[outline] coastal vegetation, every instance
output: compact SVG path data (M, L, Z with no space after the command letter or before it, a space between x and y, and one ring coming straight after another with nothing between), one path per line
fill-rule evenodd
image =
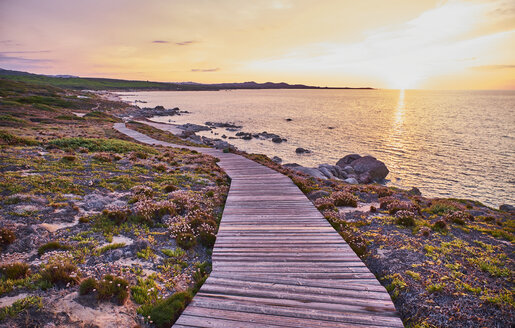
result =
M119 326L153 325L161 327L172 324L210 272L210 256L227 191L229 180L214 158L184 149L176 148L151 147L133 142L112 128L112 123L120 121L115 114L125 110L126 104L106 100L94 94L61 89L49 86L0 79L0 187L0 263L0 299L13 299L0 308L0 325L15 326L51 323L59 325L72 325L79 321L91 325L102 325L96 317L81 317L70 308L85 306L111 318Z

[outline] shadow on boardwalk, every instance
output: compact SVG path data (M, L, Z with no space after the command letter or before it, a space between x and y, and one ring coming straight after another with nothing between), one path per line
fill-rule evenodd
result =
M288 177L241 156L207 148L177 146L219 157L221 166L232 179L231 185L213 252L213 269L210 276L173 327L403 327L388 293L359 258L305 196ZM124 123L116 123L115 129L143 143L177 147L172 144L154 139L125 127ZM166 124L150 124L167 131Z

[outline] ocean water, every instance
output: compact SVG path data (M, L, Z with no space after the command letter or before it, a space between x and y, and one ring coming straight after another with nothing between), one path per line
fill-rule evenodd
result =
M133 102L137 99L148 103L136 103L143 107L162 105L167 108L178 107L191 113L180 116L155 118L161 122L203 124L207 121L218 122L231 122L243 126L242 131L256 133L265 131L278 134L289 141L278 145L268 140L227 140L246 152L262 153L282 158L284 163L297 163L307 166L317 166L323 163L335 164L337 160L349 153L355 153L372 155L385 163L390 170L387 185L405 188L418 187L425 196L467 198L481 201L495 207L505 203L515 205L515 91L452 91L392 90L237 90L231 91L197 92L151 92L119 93L123 100ZM234 132L220 128L212 132L199 133L210 137L233 136ZM298 155L294 152L298 146L311 150L311 154Z

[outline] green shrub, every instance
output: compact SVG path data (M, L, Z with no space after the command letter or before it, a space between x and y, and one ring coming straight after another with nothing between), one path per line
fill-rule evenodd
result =
M155 255L151 247L148 247L143 249L136 253L137 257L142 258L146 260L148 260L151 258L155 257Z
M351 232L350 229L344 229L346 230L339 231L339 233L358 256L361 257L367 254L367 243L365 239L361 236Z
M72 155L64 155L61 159L60 161L66 163L71 163L76 161L77 160L76 156Z
M395 215L395 220L396 224L401 225L407 227L411 227L415 226L415 214L409 211L401 210L402 211L398 211Z
M14 146L22 146L24 145L29 146L37 145L40 143L39 142L35 140L30 138L20 137L12 134L6 131L0 130L0 144L4 144Z
M97 254L102 254L110 250L121 248L126 246L126 244L124 243L116 243L112 244L109 244L100 248L99 247L96 251Z
M445 232L448 230L447 225L447 223L443 220L438 220L433 224L432 229L432 230L440 232Z
M190 233L179 233L176 238L177 245L186 250L190 249L196 245L196 240L194 235Z
M117 119L114 117L106 113L99 111L93 111L91 112L90 112L85 115L84 116L85 119L92 119L101 120L107 122L117 122Z
M8 245L12 243L16 240L16 236L14 232L10 229L6 228L0 228L0 244L1 246Z
M104 209L102 213L106 218L118 224L124 223L128 218L130 214L130 210L121 208L118 208L114 209Z
M129 285L128 281L124 279L119 277L115 277L111 275L105 275L102 280L97 282L97 299L101 301L105 301L116 300L119 305L123 305L129 297Z
M95 279L91 277L89 277L81 282L79 288L79 294L82 295L90 294L91 293L97 289L97 283Z
M0 125L7 126L14 126L14 125L18 126L22 125L26 125L27 123L25 120L18 118L8 114L4 114L6 115L0 115Z
M84 148L91 152L107 152L124 153L138 151L147 154L147 153L154 154L158 152L151 147L140 145L135 143L117 139L86 138L78 137L74 137L72 138L68 138L56 139L49 142L50 146L65 150L76 150L80 148Z
M318 210L320 211L331 210L336 211L336 209L332 198L328 197L324 197L316 199L314 203Z
M29 308L35 308L39 309L43 307L42 300L39 296L28 296L24 298L19 300L18 300L9 306L0 308L0 322L4 320L8 317L15 317L21 312L25 311Z
M441 215L454 212L460 210L457 205L451 202L440 200L441 201L436 201L429 207L428 211L432 214Z
M32 105L37 104L41 104L58 107L65 108L77 108L78 104L74 102L66 100L58 96L59 95L49 96L34 95L32 96L28 96L17 98L16 101L23 104L30 104Z
M17 262L15 263L5 264L1 266L0 267L0 272L4 275L6 279L11 279L13 280L26 278L30 273L30 268L28 264L26 263Z
M61 120L84 120L84 118L74 115L59 115L54 118Z
M174 185L168 184L170 185L167 185L163 188L164 192L168 193L178 190L178 187Z
M449 222L449 221L459 225L465 225L467 221L473 221L474 217L470 214L466 212L462 211L457 211L449 214L445 215L444 220Z
M357 207L357 200L355 196L350 193L346 192L334 192L331 196L331 197L334 201L334 205L337 206L342 206Z
M186 254L181 248L177 248L173 250L169 249L161 249L161 250L166 256L174 258L181 258L187 255Z
M149 311L150 318L157 327L169 327L175 323L179 316L193 298L190 292L178 292L167 298L157 302Z
M159 289L154 279L156 275L152 275L145 279L137 276L137 285L131 287L131 294L134 301L138 304L150 306L158 300ZM143 309L137 311L139 313L143 312Z
M41 255L47 252L57 250L68 250L72 248L68 245L62 244L60 242L56 241L51 241L43 245L38 248L38 254Z
M78 272L77 266L71 263L67 262L59 262L57 263L50 263L44 267L44 269L40 272L41 276L41 281L44 286L49 286L56 285L61 287L69 284L73 285L79 282L80 275Z
M201 244L207 247L213 247L215 243L216 239L216 236L213 231L203 229L199 231L199 239Z

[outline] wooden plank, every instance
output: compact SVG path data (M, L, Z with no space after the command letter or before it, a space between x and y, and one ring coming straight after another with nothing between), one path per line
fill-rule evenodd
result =
M267 314L234 311L228 310L204 308L201 307L191 306L188 312L190 315L207 318L224 318L237 321L245 318L250 323L271 325L275 324L279 324L283 327L307 327L330 328L360 328L371 327L367 325L360 325L345 323L339 323L334 321L316 320L305 318L301 319L293 317L282 316Z

